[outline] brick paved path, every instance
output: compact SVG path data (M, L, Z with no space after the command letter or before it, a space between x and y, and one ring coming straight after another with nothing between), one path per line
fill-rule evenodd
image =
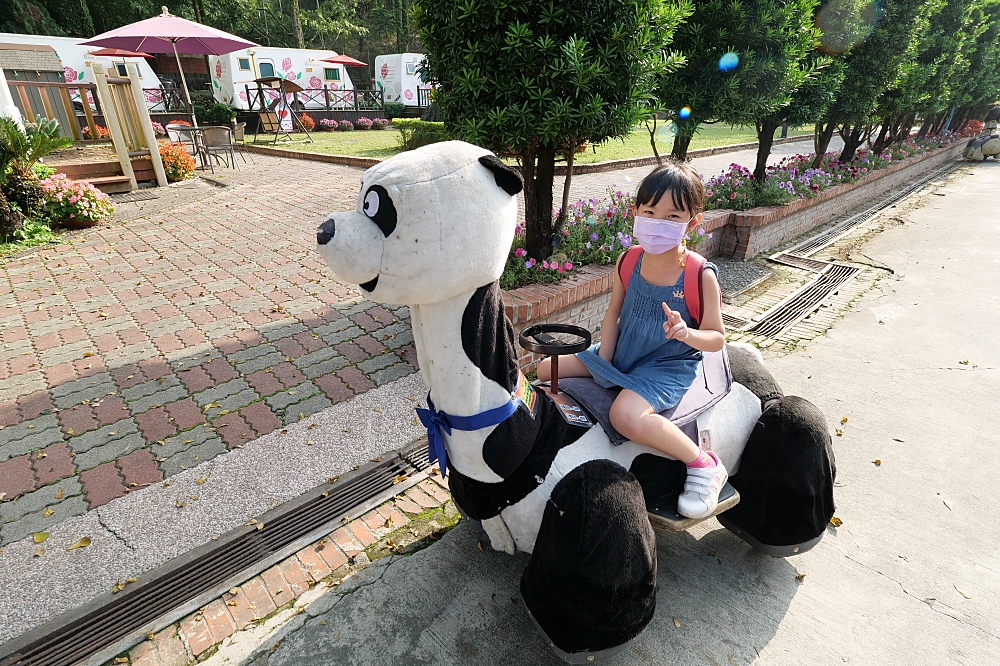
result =
M208 460L228 450L373 387L414 372L416 364L406 308L388 310L366 301L337 281L315 252L315 228L328 211L354 207L362 169L257 156L258 166L226 176L231 185L203 199L141 219L91 231L66 243L21 256L0 266L0 540L0 546Z

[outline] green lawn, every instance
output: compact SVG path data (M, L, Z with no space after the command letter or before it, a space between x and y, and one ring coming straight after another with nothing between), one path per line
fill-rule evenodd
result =
M399 133L394 130L357 130L350 132L312 132L313 143L306 142L303 135L296 133L293 141L279 141L277 146L288 149L330 154L378 158L387 158L399 152ZM648 132L641 124L625 140L610 140L602 144L588 147L586 151L575 156L577 164L649 156L653 155ZM703 126L691 142L690 150L756 141L756 135L752 128L736 128L715 124ZM657 130L657 149L661 155L669 154L672 148L673 136L668 125L660 125ZM789 136L813 133L811 128L789 129ZM270 145L270 141L262 135L259 141L262 145Z

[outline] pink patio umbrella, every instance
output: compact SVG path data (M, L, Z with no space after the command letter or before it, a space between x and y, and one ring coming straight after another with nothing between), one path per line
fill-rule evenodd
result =
M225 32L172 15L163 6L161 15L112 30L79 44L86 46L94 46L148 53L174 53L187 103L192 109L192 117L197 128L197 120L193 113L193 108L178 54L195 55L221 55L258 45Z
M347 66L368 67L367 63L358 60L346 55L343 54L320 60L320 62L339 64Z

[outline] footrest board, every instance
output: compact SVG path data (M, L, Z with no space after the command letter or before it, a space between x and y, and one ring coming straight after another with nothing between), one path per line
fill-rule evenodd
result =
M673 532L679 532L684 531L697 524L730 509L739 503L740 497L738 492L727 482L723 487L720 493L718 505L715 512L708 517L695 519L683 516L678 513L676 498L672 498L668 501L653 500L647 504L647 511L651 525L655 529Z

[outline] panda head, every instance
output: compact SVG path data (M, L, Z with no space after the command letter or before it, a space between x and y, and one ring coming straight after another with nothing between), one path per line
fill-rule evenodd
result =
M458 140L433 144L392 157L364 172L356 210L331 213L317 231L318 250L340 279L359 285L365 296L374 302L413 305L436 303L495 281L501 274L515 233L517 205L515 195L524 187L519 173L485 149Z

